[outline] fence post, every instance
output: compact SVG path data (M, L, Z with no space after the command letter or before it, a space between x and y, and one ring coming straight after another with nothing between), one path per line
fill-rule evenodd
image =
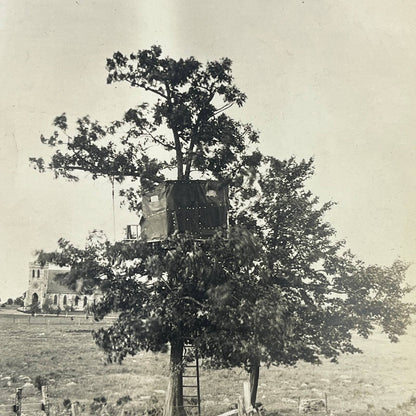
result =
M244 382L243 385L243 396L244 412L247 413L249 412L252 407L251 405L250 390L250 386L249 382Z
M48 388L46 385L42 385L41 389L42 395L42 409L45 413L48 416L49 416L49 409L48 392Z
M21 416L22 398L22 388L17 388L16 391L15 403L14 410L17 416Z
M72 403L71 406L71 416L79 416L79 410L78 403Z
M244 408L243 398L240 395L238 398L237 410L238 408L238 416L244 416L245 413Z

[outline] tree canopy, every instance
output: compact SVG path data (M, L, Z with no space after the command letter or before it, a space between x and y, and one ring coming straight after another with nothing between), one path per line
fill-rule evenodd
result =
M251 125L239 122L226 115L225 111L234 105L242 106L247 97L233 84L230 59L226 58L203 65L194 58L176 60L162 56L161 47L154 46L148 50L142 50L126 56L117 51L107 62L108 83L125 82L152 95L152 104L145 102L127 110L122 119L105 126L87 116L78 119L71 130L65 113L55 118L54 124L57 129L48 139L41 135L42 142L57 149L48 164L41 158L31 158L31 162L41 171L51 169L56 177L61 176L73 180L78 180L77 171L91 172L93 179L110 176L121 182L127 177L140 181L145 189L163 181L167 171L175 170L177 179L190 179L194 173L232 182L240 182L249 167L258 166L261 157L258 152L248 152L249 144L258 142L258 135ZM166 161L151 156L150 146L156 144L173 156Z
M65 113L54 120L56 130L49 138L41 137L42 142L52 147L54 152L48 163L42 158L30 158L39 171L52 170L55 175L77 181L77 171L90 172L93 179L104 176L123 182L129 177L134 185L122 191L132 209L140 213L140 193L162 182L173 169L177 179L212 178L223 181L230 186L230 227L227 239L220 234L202 241L195 241L187 234L176 234L159 243L150 244L143 241L111 243L96 238L89 241L85 249L76 248L69 241L61 240L59 250L53 253L40 253L40 259L73 266L65 280L73 286L82 281L86 292L99 283L105 296L95 311L97 319L116 309L120 316L112 326L95 332L95 339L113 361L120 361L127 355L143 350L161 351L170 343L173 380L172 406L178 413L182 405L180 377L183 360L183 346L191 342L213 366L242 366L250 371L262 364L294 364L299 360L317 363L324 357L334 360L341 354L358 352L351 339L354 332L366 337L378 324L393 342L403 333L415 308L402 299L411 290L405 283L406 264L398 260L391 267L367 266L345 248L345 242L337 241L334 229L324 218L332 203L323 203L307 189L307 181L313 173L313 161L280 160L264 156L252 146L258 142L258 133L249 125L233 119L225 113L233 105L242 106L247 98L233 83L230 60L226 58L203 65L194 58L176 60L163 55L159 46L126 56L117 51L107 62L108 82L125 82L155 98L151 104L145 102L126 111L122 119L105 126L84 116L70 127ZM173 156L162 160L151 153L155 144Z

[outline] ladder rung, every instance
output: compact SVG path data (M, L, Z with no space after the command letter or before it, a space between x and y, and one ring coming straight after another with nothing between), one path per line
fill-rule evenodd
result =
M193 360L190 360L190 362L184 366L184 373L188 369L194 368L196 373L193 375L191 370L189 375L182 374L182 377L189 379L192 383L192 378L195 383L196 381L196 385L182 385L183 389L197 389L196 395L183 394L183 397L186 402L189 403L195 402L195 398L197 403L198 404L183 404L183 408L198 408L198 415L200 416L200 405L199 382L199 366L197 349L193 345L187 344L183 346L189 351L194 352L195 356ZM182 393L186 391L183 390Z

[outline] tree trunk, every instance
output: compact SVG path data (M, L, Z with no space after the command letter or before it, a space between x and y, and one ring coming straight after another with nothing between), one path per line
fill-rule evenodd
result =
M258 362L254 363L250 370L250 398L251 404L254 408L256 406L256 402L258 386L259 378L260 364L261 363Z
M186 414L183 405L183 377L182 379L183 372L182 368L183 350L183 344L180 340L176 342L171 342L170 361L170 369L169 381L163 416L185 416Z
M176 129L172 128L173 136L174 136L175 150L176 155L177 173L177 178L178 180L182 180L184 179L183 172L184 163L183 159L182 148L180 140L180 137Z

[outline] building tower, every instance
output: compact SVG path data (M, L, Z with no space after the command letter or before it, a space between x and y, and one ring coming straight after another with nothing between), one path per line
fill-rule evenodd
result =
M24 304L25 307L29 307L31 305L38 304L40 308L45 301L47 289L48 277L48 266L43 267L39 264L32 261L29 265L29 282Z

